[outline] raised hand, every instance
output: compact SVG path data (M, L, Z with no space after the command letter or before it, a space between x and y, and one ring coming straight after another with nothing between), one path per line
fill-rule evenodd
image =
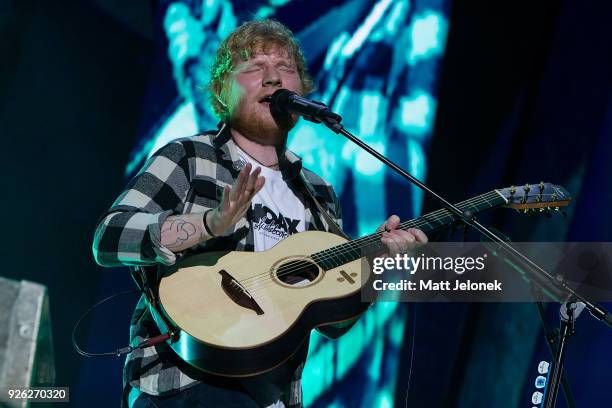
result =
M207 213L205 221L210 230L215 236L223 234L229 228L235 224L245 213L249 207L252 199L261 189L265 182L265 178L259 175L261 171L260 166L251 172L252 166L249 162L240 172L232 187L224 186L223 196L220 205L215 209Z

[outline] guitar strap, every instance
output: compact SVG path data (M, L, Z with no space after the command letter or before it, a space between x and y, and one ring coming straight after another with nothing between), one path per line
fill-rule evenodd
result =
M315 204L317 209L318 214L324 219L328 226L330 232L343 237L347 239L350 239L342 230L340 226L336 223L328 213L326 209L322 206L316 197L316 193L312 189L310 183L306 180L305 176L301 170L300 172L300 176L302 184L307 195Z

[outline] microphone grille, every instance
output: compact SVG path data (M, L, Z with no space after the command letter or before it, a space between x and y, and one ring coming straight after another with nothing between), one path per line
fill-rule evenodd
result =
M271 106L274 111L281 113L288 113L286 105L290 98L297 93L284 89L279 89L272 94L270 98L271 100Z

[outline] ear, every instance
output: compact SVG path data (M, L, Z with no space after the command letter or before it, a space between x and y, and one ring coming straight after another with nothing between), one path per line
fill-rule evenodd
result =
M220 96L215 94L214 96L217 101L227 110L227 104L222 100Z
M231 101L231 98L228 98L228 95L231 95L231 85L230 78L225 78L224 82L223 82L218 94L215 94L215 97L219 103L220 104L221 104L226 112L227 113L229 112L228 99Z

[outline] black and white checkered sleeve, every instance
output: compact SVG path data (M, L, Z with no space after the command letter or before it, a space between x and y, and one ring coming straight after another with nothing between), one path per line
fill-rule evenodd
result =
M341 203L332 185L322 178L309 170L305 169L304 173L307 179L311 184L317 193L319 197L323 198L329 214L342 230L343 225Z
M94 257L97 263L104 266L138 265L160 263L171 265L177 260L175 254L161 244L161 227L168 216L179 213L190 187L189 158L183 145L179 142L171 142L155 153L145 164L139 174L134 177L98 224L94 237L93 248Z

